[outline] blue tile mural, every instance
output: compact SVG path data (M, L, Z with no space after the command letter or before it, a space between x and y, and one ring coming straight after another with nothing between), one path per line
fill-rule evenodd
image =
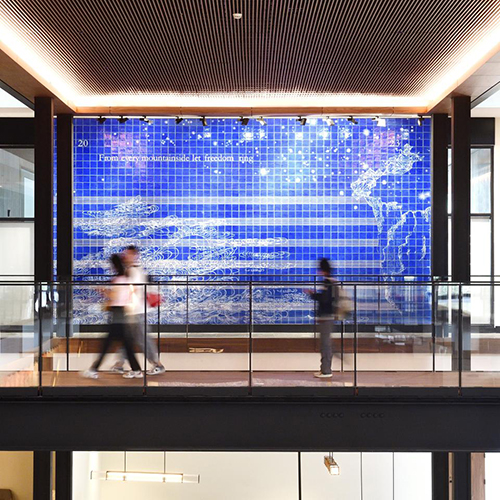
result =
M304 127L294 119L267 119L265 127L253 120L245 127L234 119L209 119L207 128L197 119L187 119L178 124L172 119L152 119L150 124L133 118L121 125L115 118L100 124L94 119L75 119L74 206L74 273L87 277L107 273L107 257L130 243L138 245L149 273L170 281L173 275L198 275L204 279L230 280L232 284L222 295L231 300L221 300L214 287L192 289L195 298L189 314L189 322L237 323L243 320L236 304L248 303L248 291L237 287L242 275L286 277L314 274L318 258L329 256L339 277L381 276L388 281L430 275L430 123L418 127L416 119L388 119L377 123L369 119L359 119L357 125L340 118L332 127L321 119L309 119ZM262 287L253 296L263 304L254 310L254 322L308 323L312 317L310 300L299 289ZM165 322L184 322L186 287L171 287L165 304ZM387 288L383 295L390 311L403 311L397 294ZM209 312L212 295L228 311ZM82 314L82 321L90 320L87 312ZM416 308L413 321L423 309Z

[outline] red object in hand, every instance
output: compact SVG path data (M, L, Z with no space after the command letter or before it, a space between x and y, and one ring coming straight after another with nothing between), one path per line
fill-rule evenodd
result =
M156 293L149 292L147 295L147 301L149 306L155 308L153 307L157 307L161 304L162 300L162 299L160 294Z

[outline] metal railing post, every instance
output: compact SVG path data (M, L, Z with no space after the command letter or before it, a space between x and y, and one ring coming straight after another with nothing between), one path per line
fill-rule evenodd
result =
M148 348L148 328L147 305L147 284L144 284L144 290L143 299L144 305L143 309L144 313L144 363L143 386L143 395L146 395L147 389L147 372L148 352L147 354Z
M358 343L358 339L357 332L358 334L357 311L357 286L358 285L354 284L354 296L353 294L354 302L354 313L353 317L354 329L354 358L353 362L354 366L354 392L356 396L358 388L357 386L358 382L357 377L357 361Z
M157 291L158 295L157 314L157 345L158 359L161 364L161 332L160 328L161 306L161 289L159 281L157 285L158 290Z
M435 372L436 370L436 358L435 360L436 352L436 323L437 319L436 296L436 289L434 283L432 283L431 288L431 331L432 353L432 371Z
M70 303L72 303L70 300L70 292L72 296L72 291L71 284L67 281L65 288L65 322L66 344L66 371L69 371L70 357L70 343L69 339L70 329Z
M463 358L463 306L462 301L463 297L462 292L462 284L460 283L458 288L459 290L459 305L457 323L458 321L458 360L459 382L459 394L462 395L462 380Z
M41 308L42 300L42 287L41 283L38 283L38 343L39 343L38 348L38 395L41 396L42 394L42 349L43 333ZM37 289L36 282L34 289Z
M188 345L189 337L189 275L186 275L186 324L185 328L186 336L186 346Z
M249 284L249 366L249 395L252 395L252 385L253 383L252 374L253 364L252 366L253 350L253 290L252 280L250 277Z

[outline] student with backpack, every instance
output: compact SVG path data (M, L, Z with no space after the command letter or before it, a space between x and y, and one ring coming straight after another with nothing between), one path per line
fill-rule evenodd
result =
M332 378L332 364L333 352L332 348L331 335L336 317L336 305L338 298L338 285L336 280L331 277L332 269L328 259L322 258L319 263L319 272L324 278L323 283L318 287L318 291L308 290L303 291L308 294L318 303L317 310L317 319L318 329L320 333L321 357L321 364L320 371L313 375L318 378Z

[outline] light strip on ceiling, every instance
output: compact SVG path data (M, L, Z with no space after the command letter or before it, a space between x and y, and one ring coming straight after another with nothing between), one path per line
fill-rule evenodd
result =
M114 481L127 482L143 482L166 483L186 483L195 484L199 483L199 475L191 475L180 473L164 473L142 472L116 471L91 471L91 480L98 480Z
M427 93L427 98L430 103L430 108L434 107L438 103L447 96L500 50L500 19L498 19L494 27L489 32L478 38L477 42L467 51L465 55L432 86Z
M252 107L285 107L289 106L318 107L326 108L333 107L424 107L428 106L428 100L421 97L409 97L380 95L334 94L309 95L293 94L268 94L257 93L241 95L221 94L196 95L174 94L150 95L101 95L79 96L74 99L75 105L79 108L106 107L126 107L130 108L157 107L206 107L211 108Z
M65 79L61 74L54 69L54 64L47 58L42 56L43 52L34 39L30 40L27 31L21 35L21 28L14 26L0 9L0 49L4 52L49 90L66 103L72 107L71 103L77 95L69 79Z

